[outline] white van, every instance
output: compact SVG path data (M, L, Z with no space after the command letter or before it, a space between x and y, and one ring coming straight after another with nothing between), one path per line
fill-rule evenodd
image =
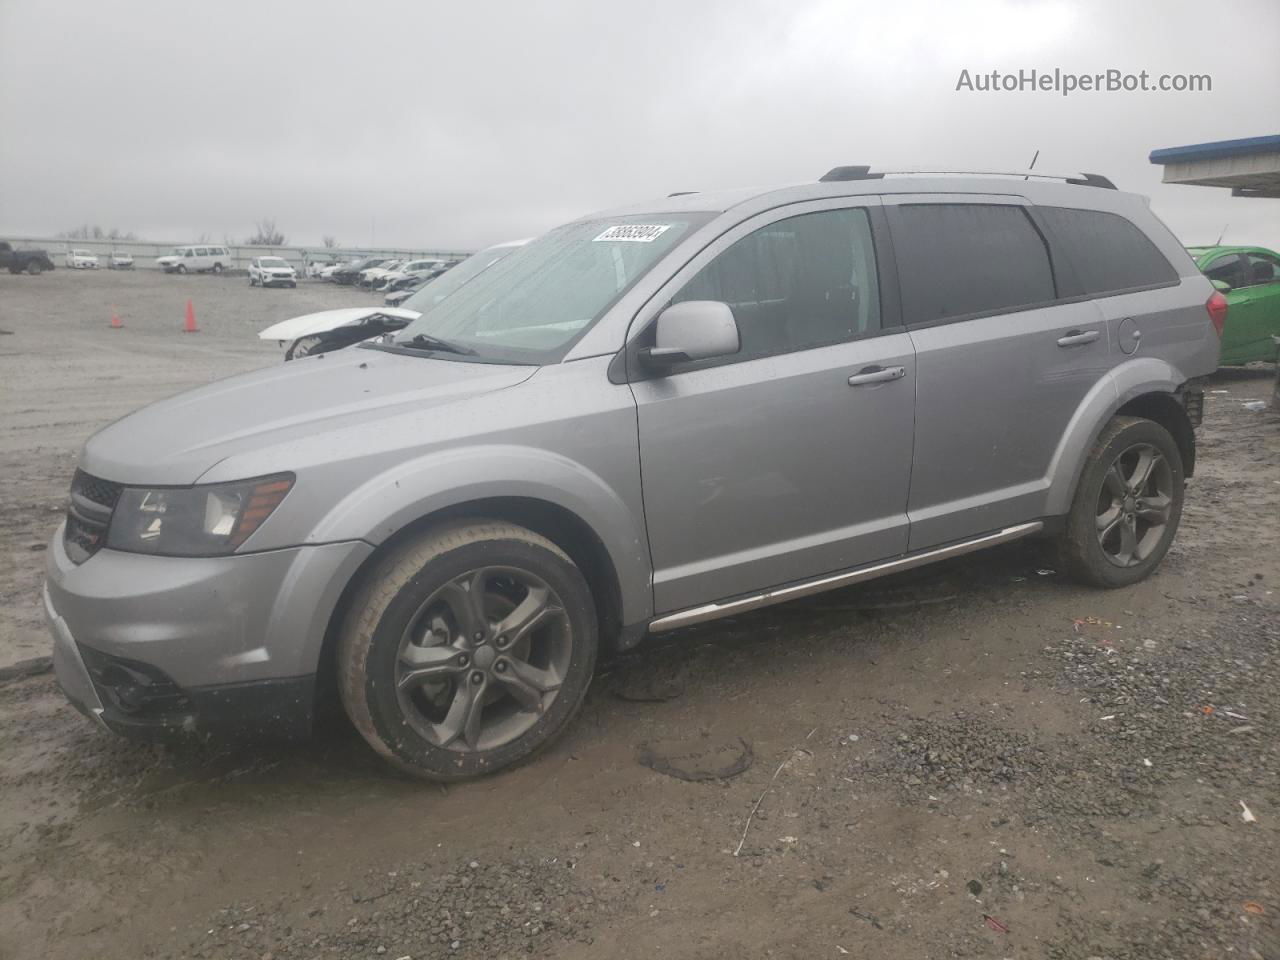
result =
M229 269L234 265L229 251L225 246L213 245L176 246L171 254L157 258L156 263L167 273L212 272L219 275L224 269Z

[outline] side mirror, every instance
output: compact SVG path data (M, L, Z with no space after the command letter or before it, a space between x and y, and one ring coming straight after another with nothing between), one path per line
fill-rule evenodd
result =
M687 301L671 305L656 318L655 346L642 349L639 354L642 362L650 368L663 370L677 363L715 358L735 354L740 348L739 332L732 311L726 303L715 301Z
M1211 280L1212 283L1216 290L1224 294L1230 292L1232 289L1231 285L1221 280Z

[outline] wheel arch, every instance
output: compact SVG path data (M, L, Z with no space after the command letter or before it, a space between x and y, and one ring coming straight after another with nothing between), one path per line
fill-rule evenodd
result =
M568 555L586 579L595 603L602 651L617 652L634 645L644 633L641 629L624 630L622 582L612 556L597 532L578 514L557 503L531 496L494 496L461 501L435 510L412 520L383 540L363 561L346 583L330 615L321 646L317 667L317 690L327 702L336 696L336 655L340 630L354 596L382 559L401 545L431 529L462 520L502 520L524 527L548 539Z
M1050 488L1045 511L1050 518L1068 513L1089 454L1106 425L1117 415L1141 416L1162 424L1173 436L1184 459L1184 476L1192 476L1195 460L1195 433L1178 396L1178 391L1188 378L1170 364L1160 359L1148 357L1130 360L1115 368L1099 381L1080 404L1058 447L1050 471Z

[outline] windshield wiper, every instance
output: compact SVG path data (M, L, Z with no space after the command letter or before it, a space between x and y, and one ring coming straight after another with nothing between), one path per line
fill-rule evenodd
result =
M417 347L433 351L446 352L474 356L478 354L475 350L429 334L420 333L405 341L396 341L394 345L404 347Z

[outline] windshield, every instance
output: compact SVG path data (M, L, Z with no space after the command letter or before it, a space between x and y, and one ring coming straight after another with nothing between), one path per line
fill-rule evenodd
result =
M396 336L394 344L406 344L421 333L472 349L479 359L541 364L558 360L573 341L603 315L609 307L683 237L709 218L710 214L648 214L578 222L559 227L495 262L489 250L477 255L427 285L403 306L425 313Z
M425 314L437 304L487 268L495 264L519 248L519 245L501 245L482 250L473 255L454 268L427 283L401 304L403 308L413 310Z
M286 268L290 265L284 259L275 257L264 257L259 260L260 266L272 268Z
M184 255L186 248L173 248L171 255L178 256L180 257Z

